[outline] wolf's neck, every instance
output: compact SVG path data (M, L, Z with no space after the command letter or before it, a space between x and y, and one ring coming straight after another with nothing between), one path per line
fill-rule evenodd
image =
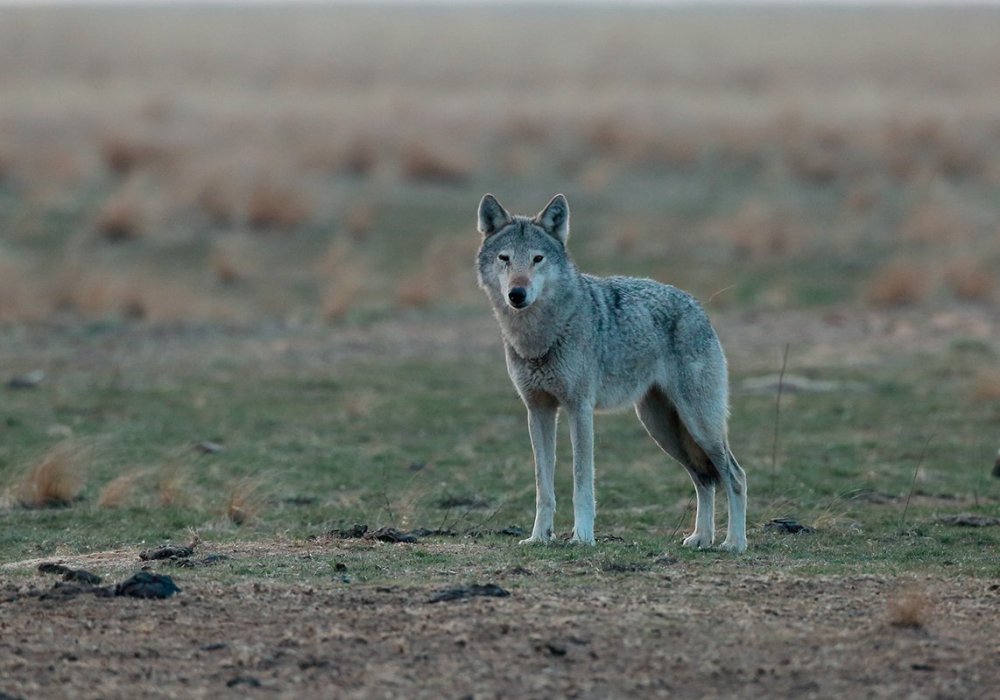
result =
M566 335L570 320L580 307L576 300L577 296L585 292L577 279L573 279L574 284L567 285L561 289L559 294L540 299L525 310L516 310L504 305L495 308L495 314L500 325L503 339L521 358L530 359L542 357Z

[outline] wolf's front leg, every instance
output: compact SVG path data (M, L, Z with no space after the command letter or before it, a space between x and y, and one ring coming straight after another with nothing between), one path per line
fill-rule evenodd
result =
M555 506L554 477L556 449L556 428L557 406L554 402L529 405L528 410L529 431L535 462L536 500L536 515L531 535L528 539L522 540L520 544L541 543L548 543L554 538L553 525Z
M574 515L574 526L572 542L591 545L595 544L594 533L594 523L596 506L594 493L593 416L593 407L588 404L572 408L570 429L573 453Z

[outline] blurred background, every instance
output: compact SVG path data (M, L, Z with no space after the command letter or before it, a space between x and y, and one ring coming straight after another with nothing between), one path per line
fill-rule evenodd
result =
M414 312L484 312L473 271L476 207L483 192L492 191L512 212L535 213L555 192L566 192L574 215L570 249L585 271L647 275L691 290L712 308L760 309L980 305L997 308L1000 254L1000 8L984 6L927 7L565 4L407 5L0 6L0 322L136 319L145 321L350 323Z

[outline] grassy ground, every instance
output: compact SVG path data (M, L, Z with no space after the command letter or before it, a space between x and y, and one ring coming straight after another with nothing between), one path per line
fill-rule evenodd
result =
M285 332L270 340L244 334L228 338L218 331L180 333L175 345L141 348L157 341L149 330L125 326L32 333L15 343L22 347L75 345L74 358L101 348L112 361L104 368L73 369L68 355L46 362L50 376L34 390L5 390L2 478L10 486L0 550L7 561L186 539L194 530L205 542L315 537L358 522L377 527L452 529L459 538L474 530L530 527L534 494L523 408L512 391L485 317L424 321L435 325L472 324L484 339L457 349L431 340L419 357L388 347L363 354L339 348L336 338L316 329ZM809 366L807 372L833 384L828 391L798 391L794 373L776 416L776 385L757 391L740 388L748 373L735 364L732 443L752 475L751 563L829 573L853 571L912 572L951 567L965 575L997 576L997 561L981 553L997 544L997 529L954 528L936 522L943 514L996 512L997 496L988 468L993 446L986 440L1000 419L994 401L974 398L980 371L995 361L991 345L956 342L942 354L907 353L873 366ZM525 552L494 536L498 556L511 565L531 559L632 561L662 550L696 563L706 555L683 553L674 546L692 520L692 489L684 472L660 453L632 414L601 416L597 431L599 535L615 537L596 553L570 548ZM62 435L72 433L54 457L84 476L77 499L65 508L18 508L19 480ZM414 568L422 560L388 551L361 569L360 580L383 581L427 572ZM557 490L564 502L556 527L571 529L568 435L562 430ZM765 521L790 516L819 529L814 535L792 537L763 531ZM459 549L423 563L446 569L470 565ZM220 453L201 454L194 445L208 439L225 447ZM731 340L737 344L746 322L728 316ZM13 357L10 364L27 366L34 358Z

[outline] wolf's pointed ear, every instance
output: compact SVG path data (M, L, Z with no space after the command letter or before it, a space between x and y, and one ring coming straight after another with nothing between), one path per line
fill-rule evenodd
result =
M563 194L556 194L542 211L534 218L534 222L540 226L547 232L565 245L569 235L569 209L567 200Z
M478 213L478 230L485 236L492 235L511 222L512 218L510 215L493 195L487 193L483 197L480 203Z

